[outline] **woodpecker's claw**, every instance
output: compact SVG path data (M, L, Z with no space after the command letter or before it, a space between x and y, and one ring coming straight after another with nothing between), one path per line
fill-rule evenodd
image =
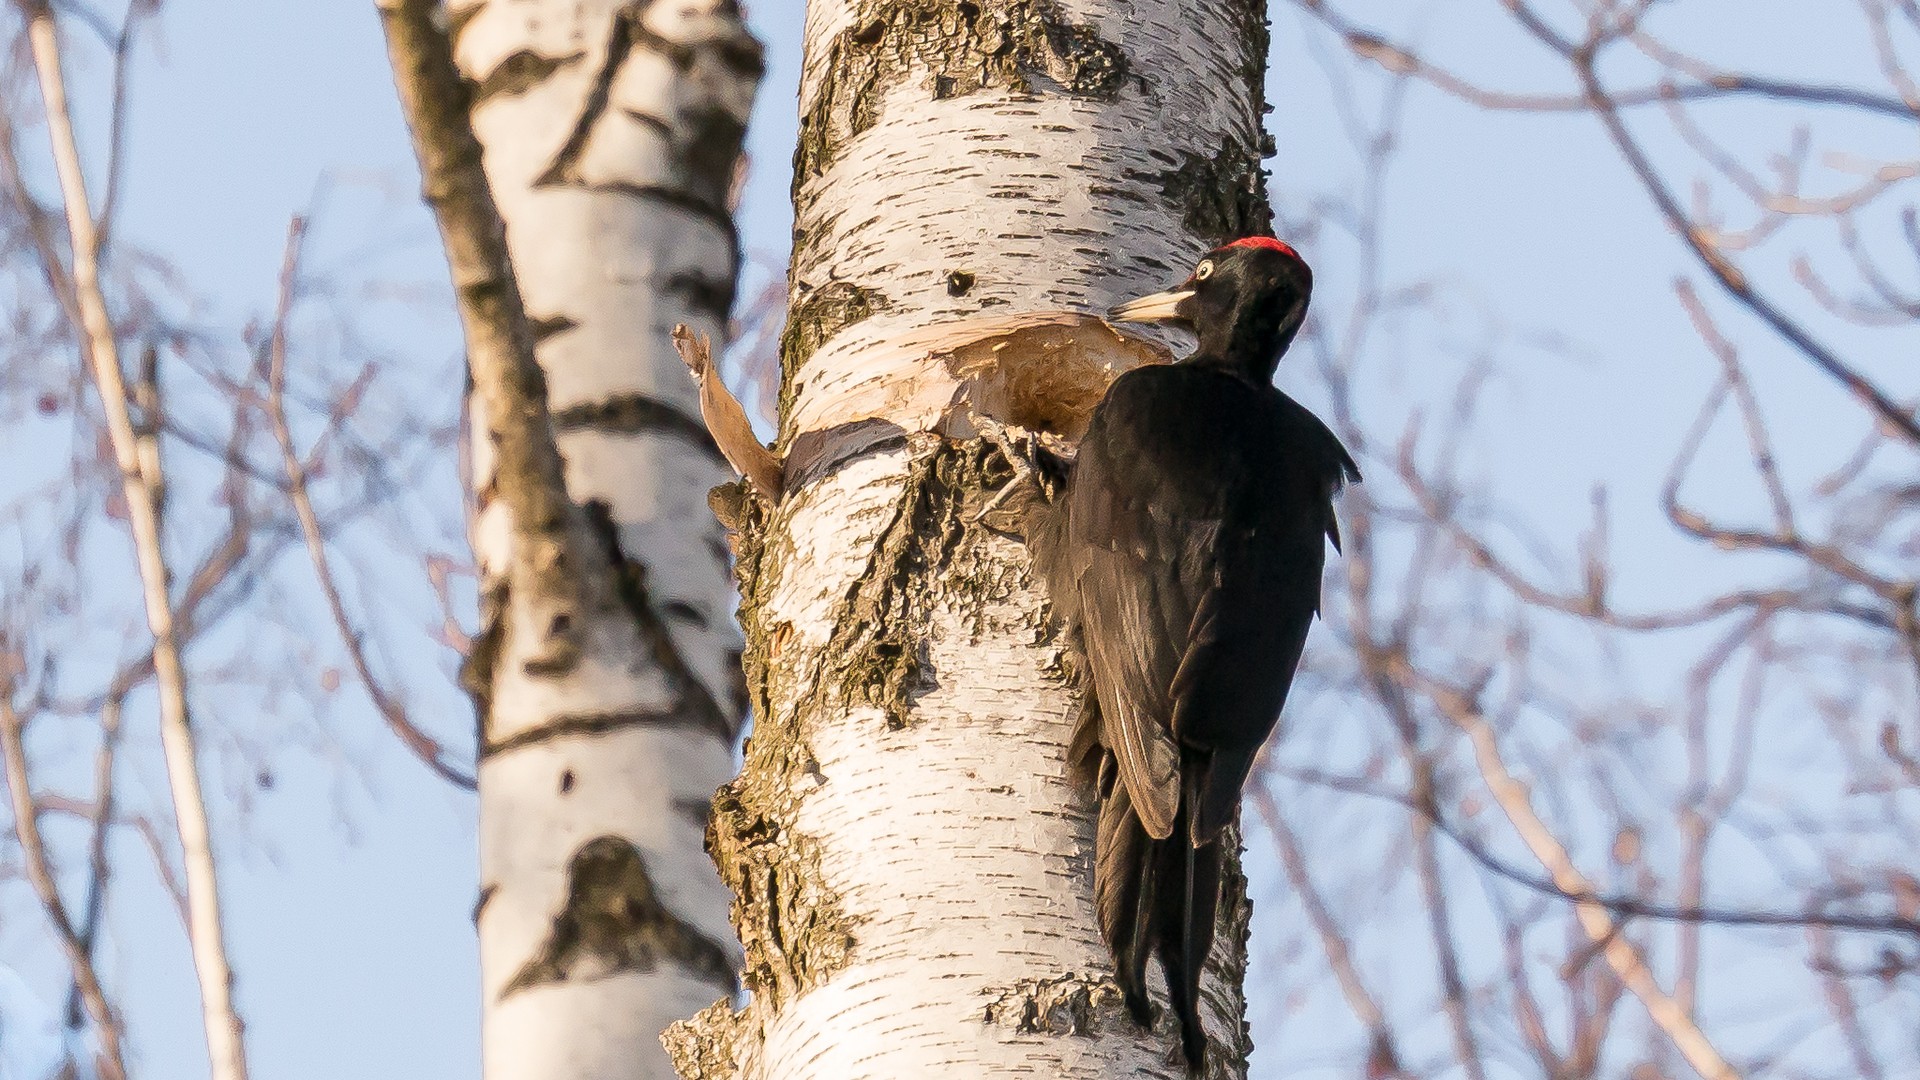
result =
M1014 474L972 518L975 523L981 522L991 513L1001 507L1022 484L1034 482L1038 471L1034 461L1037 443L1034 433L1025 429L1017 429L1020 433L984 415L976 413L971 418L973 425L982 437L999 449Z

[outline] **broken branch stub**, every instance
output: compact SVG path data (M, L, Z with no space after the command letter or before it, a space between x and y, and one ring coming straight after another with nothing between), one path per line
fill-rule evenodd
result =
M698 384L702 418L726 460L771 502L777 502L782 492L784 479L781 463L756 437L744 409L719 376L712 358L710 340L704 335L696 336L684 323L673 329L673 343Z

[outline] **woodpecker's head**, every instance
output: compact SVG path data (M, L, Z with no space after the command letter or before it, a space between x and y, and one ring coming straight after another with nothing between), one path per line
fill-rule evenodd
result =
M1178 288L1137 299L1111 309L1108 317L1116 321L1169 322L1193 330L1199 341L1193 361L1225 364L1251 376L1270 380L1278 361L1303 322L1311 292L1312 274L1304 260L1290 245L1268 236L1243 238L1208 252Z

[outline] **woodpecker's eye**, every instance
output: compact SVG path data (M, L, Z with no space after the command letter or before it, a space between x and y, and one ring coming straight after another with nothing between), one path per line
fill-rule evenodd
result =
M1214 271L1214 265L1213 261L1209 259L1201 262L1196 268L1193 275L1196 281L1203 281L1209 278Z

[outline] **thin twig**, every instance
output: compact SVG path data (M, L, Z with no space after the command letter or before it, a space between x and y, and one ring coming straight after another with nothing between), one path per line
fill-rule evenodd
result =
M1395 1080L1409 1075L1400 1060L1393 1035L1382 1010L1361 979L1344 934L1311 879L1298 840L1281 813L1277 801L1265 783L1256 783L1249 789L1248 796L1268 833L1272 836L1294 895L1308 916L1350 1009L1369 1033L1367 1076L1375 1080Z
M22 719L14 707L14 680L4 655L0 655L0 757L4 757L4 772L13 812L15 833L21 847L26 873L66 958L80 996L91 1019L101 1047L100 1062L104 1080L126 1080L119 1022L107 1000L90 951L68 914L40 830L25 751ZM5 644L0 641L0 653L4 653Z
M1810 105L1849 108L1897 120L1920 121L1920 112L1905 101L1849 87L1814 85L1698 65L1681 66L1678 53L1655 57L1696 81L1684 82L1664 79L1655 84L1616 91L1613 96L1618 106L1632 108L1669 103L1755 97ZM1577 113L1591 110L1591 103L1584 95L1506 91L1480 85L1420 55L1414 50L1359 27L1331 10L1322 0L1295 0L1296 5L1307 11L1340 36L1351 52L1391 73L1416 78L1453 97L1486 110L1537 113Z
M35 802L37 810L43 814L68 816L91 823L104 820L111 826L130 828L137 834L147 849L156 873L184 930L190 928L191 914L185 888L172 864L161 829L147 815L123 815L116 812L109 818L104 819L100 803L50 793L37 796Z
M114 770L122 731L123 695L112 695L100 711L100 744L96 754L94 783L95 811L89 818L89 867L87 889L79 932L81 946L91 957L96 946L103 917L110 870L108 843L115 802ZM69 995L67 1019L68 1028L79 1028L83 1002L81 988L76 978Z
M1267 766L1275 773L1295 781L1353 795L1390 802L1428 821L1478 865L1501 878L1546 897L1575 904L1594 903L1621 918L1735 927L1776 928L1822 927L1842 931L1920 939L1920 920L1896 914L1881 915L1825 912L1815 909L1800 911L1683 906L1653 902L1632 894L1566 890L1553 880L1533 874L1492 852L1486 844L1430 805L1423 805L1413 794L1389 789L1357 778L1277 764Z
M270 343L264 408L281 455L287 486L318 582L336 629L359 680L381 716L406 748L441 778L468 791L476 788L475 778L449 762L446 748L412 722L404 706L383 686L371 668L359 633L355 630L334 577L325 539L310 495L307 468L296 447L284 404L289 325L296 292L300 256L307 222L297 216L290 222L280 279L278 304Z

